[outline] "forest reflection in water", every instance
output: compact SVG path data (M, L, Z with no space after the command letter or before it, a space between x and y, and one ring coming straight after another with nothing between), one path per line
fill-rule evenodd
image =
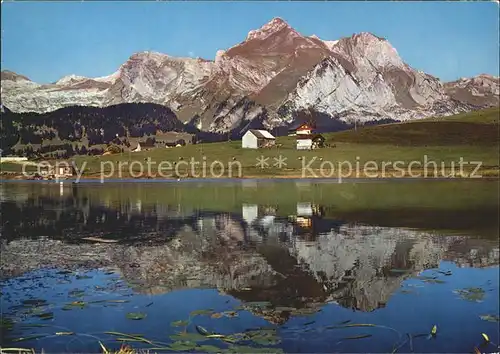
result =
M7 283L26 273L50 267L73 270L113 269L127 285L133 296L148 296L175 293L183 289L217 289L217 293L245 303L267 303L265 307L252 307L250 313L274 325L286 326L298 316L319 314L324 304L336 304L342 308L368 313L385 308L402 294L421 293L438 299L457 298L453 292L459 285L468 288L460 269L498 266L499 251L495 233L496 206L489 196L494 185L455 186L439 198L423 199L414 189L435 187L405 186L397 192L405 192L398 198L388 193L387 187L378 185L334 188L330 185L293 184L268 186L228 185L221 186L177 187L141 184L128 186L20 184L2 185L2 277ZM385 193L388 199L365 208L365 202L355 203L367 194L373 199ZM498 281L489 273L483 281L488 282L488 291L498 294ZM440 286L449 290L447 294L427 294L427 287ZM487 295L488 313L498 313L498 307ZM275 204L270 197L254 196L260 190L267 194L275 193ZM470 199L460 188L472 189L477 196ZM319 344L318 351L329 349ZM207 301L206 308L214 307ZM418 321L412 313L412 321Z

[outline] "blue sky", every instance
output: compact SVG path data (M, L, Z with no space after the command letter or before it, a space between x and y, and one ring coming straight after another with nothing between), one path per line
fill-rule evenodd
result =
M499 6L492 2L269 2L113 2L3 2L2 7L2 70L11 70L27 76L34 81L44 83L56 81L63 76L73 74L93 77L111 74L135 52L150 50L177 56L198 56L212 60L217 50L227 48L243 41L250 30L258 28L274 17L281 17L305 36L315 34L323 39L333 40L359 32L367 31L388 39L407 63L413 67L436 76L446 81L482 73L498 75L499 59L498 50Z

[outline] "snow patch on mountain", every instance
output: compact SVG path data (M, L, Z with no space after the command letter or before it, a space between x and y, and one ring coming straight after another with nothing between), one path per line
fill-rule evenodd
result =
M250 31L247 36L246 41L259 40L264 40L272 35L277 32L282 30L286 28L296 33L283 19L278 17L273 19L259 29Z
M327 47L331 50L333 50L334 47L338 44L339 40L335 40L331 41L323 41Z
M119 77L119 71L117 71L113 73L113 74L105 76L94 78L93 80L100 82L110 83L114 83Z
M83 76L73 75L67 75L69 76L65 76L57 81L55 84L59 85L63 85L72 84L78 82L84 81L89 79Z

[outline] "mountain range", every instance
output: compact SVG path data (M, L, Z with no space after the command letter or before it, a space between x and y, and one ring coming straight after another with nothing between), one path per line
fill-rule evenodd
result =
M298 112L308 109L323 117L322 124L335 126L338 122L349 124L391 120L402 121L434 116L442 116L499 105L499 78L485 74L444 83L435 77L411 67L403 61L394 47L385 39L366 32L331 41L321 39L316 36L304 36L291 27L283 19L275 18L259 29L250 31L244 41L226 50L218 50L213 61L197 58L179 58L155 52L135 53L113 73L105 77L93 78L70 75L50 84L39 84L22 75L9 71L1 72L2 104L14 113L46 113L70 106L106 107L126 103L152 103L169 107L181 122L202 131L220 134L230 132L241 134L253 123L269 129L290 125L296 118Z

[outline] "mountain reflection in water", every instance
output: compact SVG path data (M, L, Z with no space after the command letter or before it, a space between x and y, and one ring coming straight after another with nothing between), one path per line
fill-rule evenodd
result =
M235 200L226 211L165 202L144 202L142 198L116 197L110 199L104 194L94 192L105 187L67 185L39 185L2 186L2 277L7 278L46 266L69 268L86 267L115 267L137 293L156 294L184 288L214 288L244 301L268 301L275 307L303 308L316 303L335 302L347 308L370 312L385 305L404 280L428 269L437 268L442 260L453 261L461 267L481 267L499 264L499 248L496 240L472 237L465 232L449 233L421 229L372 225L330 216L331 205L300 201L288 202L285 213L282 205L262 205ZM272 323L284 323L290 315L286 310L261 314ZM162 186L141 189L142 195L154 194ZM99 238L107 242L87 241L86 237Z

